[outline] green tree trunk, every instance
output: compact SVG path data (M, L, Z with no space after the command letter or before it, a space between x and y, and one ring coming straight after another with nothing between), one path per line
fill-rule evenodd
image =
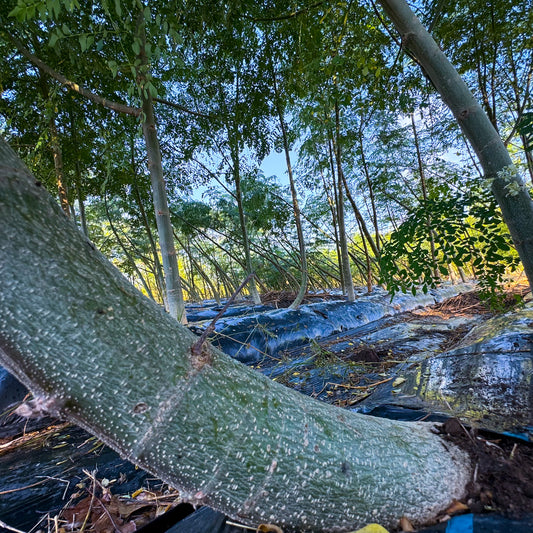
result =
M235 197L236 197L242 236L245 259L246 271L247 276L253 272L253 268L251 260L250 244L246 224L246 219L244 211L242 196L240 172L240 159L238 146L233 146L232 151L233 177L235 184ZM261 303L261 299L253 276L248 283L248 288L254 304L259 306Z
M186 314L175 246L173 236L173 232L168 205L165 182L163 172L161 154L154 113L152 96L145 85L146 79L147 60L145 52L146 40L144 30L144 17L140 15L139 32L141 44L141 50L139 56L141 67L139 84L140 82L142 93L142 110L143 114L142 129L146 145L148 166L151 180L154 207L165 280L168 310L170 315L177 320L186 323Z
M492 191L499 205L521 260L530 285L533 289L533 202L523 181L515 171L506 147L486 114L456 70L410 8L405 0L379 0L381 4L401 35L402 45L410 51L420 64L455 117L465 135L474 149L481 164L486 178L492 180Z
M337 166L338 194L337 213L337 217L339 232L339 244L341 255L343 277L348 301L355 301L355 295L350 263L345 225L344 206L344 191L342 162L341 157L340 134L339 135L340 126L339 107L337 101L335 104L335 118L336 130L334 144L334 150Z
M180 490L182 499L211 506L254 527L261 522L276 523L288 530L349 531L377 519L386 527L394 526L403 514L416 523L423 523L464 493L472 471L468 456L432 432L433 424L396 422L353 413L314 400L270 380L205 344L201 350L190 350L197 337L133 287L82 235L6 144L0 143L0 362L35 393L35 408L58 414L90 431L124 456Z
M292 202L294 220L297 232L299 247L300 268L302 277L298 292L295 299L290 305L290 309L297 309L303 300L307 291L309 276L307 262L307 256L303 232L301 216L298 199L292 168L289 144L286 125L278 87L276 73L274 67L270 64L274 93L275 105L282 134L282 138L289 180Z

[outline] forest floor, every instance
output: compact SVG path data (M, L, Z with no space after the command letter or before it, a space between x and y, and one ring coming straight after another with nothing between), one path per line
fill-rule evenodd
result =
M41 522L33 528L24 529L23 533L34 531L94 533L134 533L158 518L158 525L145 532L165 531L172 524L193 512L192 506L181 502L179 493L166 485L149 478L140 478L136 487L125 491L120 484L134 472L124 473L119 469L115 477L105 476L98 470L84 469L69 478L68 469L62 474L49 475L34 469L34 479L20 479L16 486L3 487L0 480L0 499L17 499L40 487L64 493L61 508L47 512L43 509ZM467 449L475 464L475 478L468 487L469 494L463 501L454 503L437 519L444 522L455 514L496 512L514 518L533 513L533 446L529 443L502 435L473 429L465 426L455 419L449 419L439 429L445 438ZM319 343L320 364L327 365L340 361L357 363L363 371L351 373L345 382L328 383L316 396L342 407L351 407L368 396L376 385L390 379L390 370L399 362L393 350L352 343L343 338L345 349L335 352L334 345L339 342L339 337ZM70 446L88 455L95 454L97 464L104 447L86 434L71 443L65 436L70 430L68 425L46 420L25 424L5 412L0 418L0 426L4 425L0 440L0 470L8 466L11 458L32 449L59 449ZM425 321L429 324L456 319L459 315L481 321L497 313L478 297L476 291L462 294L430 307L397 315L391 320L399 322ZM526 284L516 284L508 289L499 312L512 308L528 291ZM467 320L464 325L447 331L442 350L452 349L470 328ZM290 304L294 295L286 293L268 294L265 302L281 307ZM243 533L249 529L228 522L216 531L227 533ZM22 533L19 528L4 522L0 511L0 530ZM75 461L74 453L67 452L65 462ZM409 532L409 524L404 522L402 527ZM365 380L365 369L371 380Z

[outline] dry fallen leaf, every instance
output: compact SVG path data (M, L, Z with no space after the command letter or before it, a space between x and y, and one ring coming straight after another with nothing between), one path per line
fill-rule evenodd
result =
M123 533L135 533L133 532L137 531L137 526L135 522L132 521L125 524L125 525L120 528L120 532Z
M62 514L62 518L68 523L70 528L78 527L82 525L91 507L91 496L88 496L80 501L73 507L65 509Z
M415 529L407 517L403 516L402 516L400 520L400 527L403 533L404 532L413 532L417 531Z
M446 513L450 515L453 515L462 512L469 511L469 507L463 503L459 501L455 500L454 499L450 506L446 509Z
M275 525L269 524L260 524L257 529L257 533L283 533L283 530L279 527Z

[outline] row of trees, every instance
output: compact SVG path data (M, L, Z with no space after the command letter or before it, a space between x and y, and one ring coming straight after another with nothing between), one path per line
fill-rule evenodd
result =
M353 300L355 283L385 282L392 291L430 285L447 276L478 275L492 291L518 259L479 162L427 79L419 76L416 54L401 54L400 39L376 5L356 2L290 2L170 3L164 6L136 0L82 6L73 0L3 1L1 7L2 97L0 104L6 134L44 184L58 195L64 211L148 295L166 304L172 315L183 319L183 298L221 297L232 293L246 275L255 270L261 290L288 289L297 292L296 307L307 289L339 286ZM527 152L533 52L527 29L531 27L531 2L453 2L419 2L420 14L459 67L513 157L518 173L533 176L531 152ZM273 150L284 154L286 165L279 172L283 182L261 175L260 162ZM260 300L254 279L248 289L255 302Z

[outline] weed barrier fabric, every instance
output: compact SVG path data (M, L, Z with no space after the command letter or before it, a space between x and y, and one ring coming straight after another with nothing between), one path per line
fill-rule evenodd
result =
M458 418L468 425L533 441L533 305L529 304L522 309L493 318L473 329L454 350L428 357L414 356L396 370L395 379L378 387L372 395L358 406L358 411L367 413L380 406L388 404L412 408L420 408L445 413Z
M298 310L282 309L250 316L230 318L223 318L217 322L214 333L209 340L229 355L246 364L251 365L270 360L275 362L281 351L306 344L311 340L323 338L376 321L384 317L435 304L444 299L472 289L472 285L462 284L460 285L448 285L415 295L399 294L392 299L385 291L376 291L376 294L363 296L354 302L338 301L322 302L299 306Z
M0 367L0 414L10 405L23 399L23 398L27 392L27 388L23 385L14 377L2 367Z
M117 480L113 487L124 494L135 492L151 475L136 467L108 447L95 445L97 441L80 428L73 426L59 428L42 439L37 438L19 446L13 451L0 454L0 491L8 491L0 496L0 519L10 526L25 531L31 530L47 511L52 517L64 507L72 493L77 491L75 485L85 478L84 469L97 472L98 479L108 478ZM46 531L48 526L46 519L40 525L40 529Z
M223 307L223 306L214 305L210 307L202 307L196 306L192 307L186 306L186 312L188 323L210 320L216 317ZM229 317L251 315L271 311L275 308L271 307L273 306L265 305L254 306L238 304L240 305L231 306L224 312L223 317Z

